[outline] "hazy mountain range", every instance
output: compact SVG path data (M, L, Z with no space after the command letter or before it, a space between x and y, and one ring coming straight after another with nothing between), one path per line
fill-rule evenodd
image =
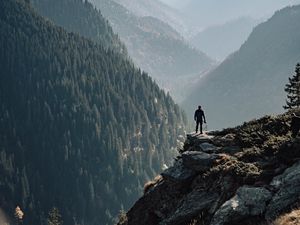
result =
M173 8L159 0L151 0L153 1L145 0L113 0L117 3L118 3L130 11L135 15L141 17L149 16L154 17L170 25L183 35L186 32L187 28L183 20L182 21L183 15L179 10Z
M253 31L248 39L239 50L226 59L223 63L205 77L186 101L184 105L191 116L196 105L201 104L206 108L208 120L210 123L210 129L231 126L256 117L266 114L281 112L285 101L284 87L292 73L297 62L300 62L300 5L283 9L275 13L275 15L267 21L257 26Z
M243 17L223 24L209 27L200 32L191 38L190 41L196 48L200 49L216 60L223 61L227 56L240 48L241 46L247 39L252 30L260 21L253 19L249 17Z
M173 97L178 101L182 100L186 96L185 91L190 83L199 77L199 74L203 73L210 69L214 63L206 54L190 46L176 30L166 23L152 16L138 16L121 5L112 0L91 0L110 22L116 33L118 33L121 39L125 44L128 49L129 54L132 58L134 63L142 69L149 73L163 89L170 92ZM178 86L179 79L181 82Z
M198 28L204 29L210 26L219 24L223 24L229 21L234 20L240 17L250 17L258 19L269 17L277 10L282 8L288 5L296 4L300 3L300 0L284 0L280 1L268 0L254 0L250 1L244 0L228 0L224 1L218 0L189 0L185 1L171 0L161 0L164 2L169 4L170 6L178 8L185 16L188 20L190 24Z

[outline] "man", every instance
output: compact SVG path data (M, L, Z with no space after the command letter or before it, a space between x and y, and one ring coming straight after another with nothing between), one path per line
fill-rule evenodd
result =
M293 139L294 138L296 137L299 131L300 127L300 117L298 117L294 112L292 115L291 127L292 135Z
M204 112L201 107L202 106L198 106L198 108L195 112L194 117L195 122L196 120L196 134L198 131L199 123L200 125L200 134L204 133L202 131L203 120L205 124L206 122L206 121L205 117Z

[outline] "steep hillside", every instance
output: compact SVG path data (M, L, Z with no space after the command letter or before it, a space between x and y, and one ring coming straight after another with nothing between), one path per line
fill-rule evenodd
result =
M176 30L182 34L184 34L187 30L187 28L182 18L183 16L178 10L174 9L163 3L159 0L113 0L116 2L120 4L124 7L131 11L134 14L141 17L148 16L154 17L170 25L176 29Z
M68 31L80 34L82 36L86 37L95 41L102 45L106 48L114 49L126 55L126 49L124 45L120 41L118 36L114 34L111 27L107 21L103 17L100 12L94 8L94 6L87 1L77 0L31 0L32 5L36 8L41 15L51 20L57 25L61 26Z
M146 184L144 196L138 200L128 212L120 217L119 225L136 225L140 224L155 225L161 224L168 225L252 225L258 224L266 225L275 220L275 225L287 225L288 218L296 220L299 216L297 210L276 220L281 215L294 209L299 206L300 192L300 162L299 158L300 138L292 138L289 125L291 118L290 113L274 117L268 116L244 124L235 128L209 133L205 135L188 135L187 139L179 157L175 161L173 166L167 169L154 181ZM294 225L300 223L295 221Z
M246 41L248 37L255 25L259 23L258 21L248 17L244 17L225 23L225 24L209 27L192 37L190 40L193 46L203 51L211 57L219 61L223 61L228 55L234 52L239 49L242 44Z
M237 52L232 55L213 71L204 78L184 104L185 108L191 116L196 105L202 104L207 113L210 129L235 125L243 121L267 114L281 112L285 99L284 87L294 70L296 63L300 61L300 6L295 6L286 8L277 12L273 17L266 22L259 25L255 28L246 42Z
M137 65L142 69L148 72L158 83L162 87L171 93L177 100L181 100L182 96L178 94L185 88L185 83L178 84L178 79L183 77L188 84L194 81L189 76L198 77L203 72L211 68L213 61L204 54L186 44L180 35L171 27L167 24L153 17L137 17L128 10L111 0L92 0L93 3L100 9L103 14L111 23L114 29L120 36L122 40L127 46L129 54Z
M57 207L61 215L65 225L82 224L90 225L112 224L115 215L123 208L128 208L140 194L144 182L159 172L163 166L172 160L176 148L178 135L182 132L184 124L182 113L178 107L146 74L137 69L120 53L72 33L68 33L37 14L28 4L20 0L0 1L0 50L0 103L0 207L11 219L18 204L25 214L22 225L45 224L48 213L53 207ZM101 33L105 37L111 34Z

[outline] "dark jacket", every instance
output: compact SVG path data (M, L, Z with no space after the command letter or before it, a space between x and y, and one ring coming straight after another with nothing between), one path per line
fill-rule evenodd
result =
M205 118L204 111L201 109L197 109L195 112L194 116L194 120L202 122L203 121L202 118L203 118L205 122L206 119Z
M291 124L291 128L294 129L298 129L299 131L300 125L300 117L296 116L293 116L292 119Z

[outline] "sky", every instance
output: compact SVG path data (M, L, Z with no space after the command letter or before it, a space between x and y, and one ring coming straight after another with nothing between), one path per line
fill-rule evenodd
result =
M289 5L300 4L300 0L160 0L166 3L173 7L178 9L187 15L187 16L191 22L203 28L213 25L222 24L240 17L251 17L255 19L259 19L271 17L274 12L280 9Z

